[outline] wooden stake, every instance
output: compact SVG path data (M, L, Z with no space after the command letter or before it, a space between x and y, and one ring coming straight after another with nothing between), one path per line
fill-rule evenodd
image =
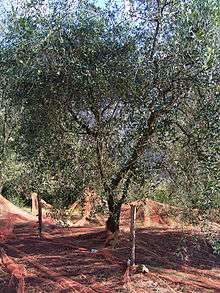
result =
M35 216L37 216L38 210L38 206L37 193L33 192L31 193L32 203L32 214Z
M38 223L39 237L42 237L42 207L41 200L39 195L37 195L38 209Z
M136 213L136 206L132 205L131 206L131 223L130 227L131 243L131 264L132 266L135 265L135 248L136 250L135 244L135 240L136 236L135 233Z

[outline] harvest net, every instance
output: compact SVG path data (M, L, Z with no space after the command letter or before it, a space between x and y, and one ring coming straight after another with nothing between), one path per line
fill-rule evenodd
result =
M17 224L29 222L36 222L36 218L34 217L30 214L17 207L8 200L1 195L0 196L0 242L5 241L9 236L13 234L13 228L15 224Z

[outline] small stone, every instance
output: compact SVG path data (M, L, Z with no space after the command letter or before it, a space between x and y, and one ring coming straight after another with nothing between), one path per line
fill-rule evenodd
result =
M127 267L130 267L131 265L131 260L129 258L127 261Z
M141 265L138 265L138 270L143 273L149 273L149 269L143 264L139 264Z

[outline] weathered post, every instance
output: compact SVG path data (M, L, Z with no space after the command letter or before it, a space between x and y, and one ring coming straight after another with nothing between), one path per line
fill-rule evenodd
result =
M42 237L42 205L41 200L39 195L37 195L38 209L38 223L39 237Z
M136 237L135 233L136 215L136 207L135 205L131 205L131 223L130 227L131 243L131 265L132 267L135 263L135 253L136 255L135 249L136 251L135 243Z
M37 193L33 192L31 193L32 205L32 214L35 216L37 216L38 212L38 204Z

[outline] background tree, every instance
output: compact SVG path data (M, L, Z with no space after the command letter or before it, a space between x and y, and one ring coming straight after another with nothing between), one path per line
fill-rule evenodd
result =
M20 182L22 175L25 171L26 167L23 162L19 161L19 159L16 150L17 147L16 142L18 137L21 124L20 122L22 109L14 105L11 98L8 94L9 89L11 86L8 82L6 75L2 72L0 76L0 193L7 193L13 201L15 199L15 195L19 192L17 188ZM6 53L3 49L0 54L1 64L4 64L5 60Z

